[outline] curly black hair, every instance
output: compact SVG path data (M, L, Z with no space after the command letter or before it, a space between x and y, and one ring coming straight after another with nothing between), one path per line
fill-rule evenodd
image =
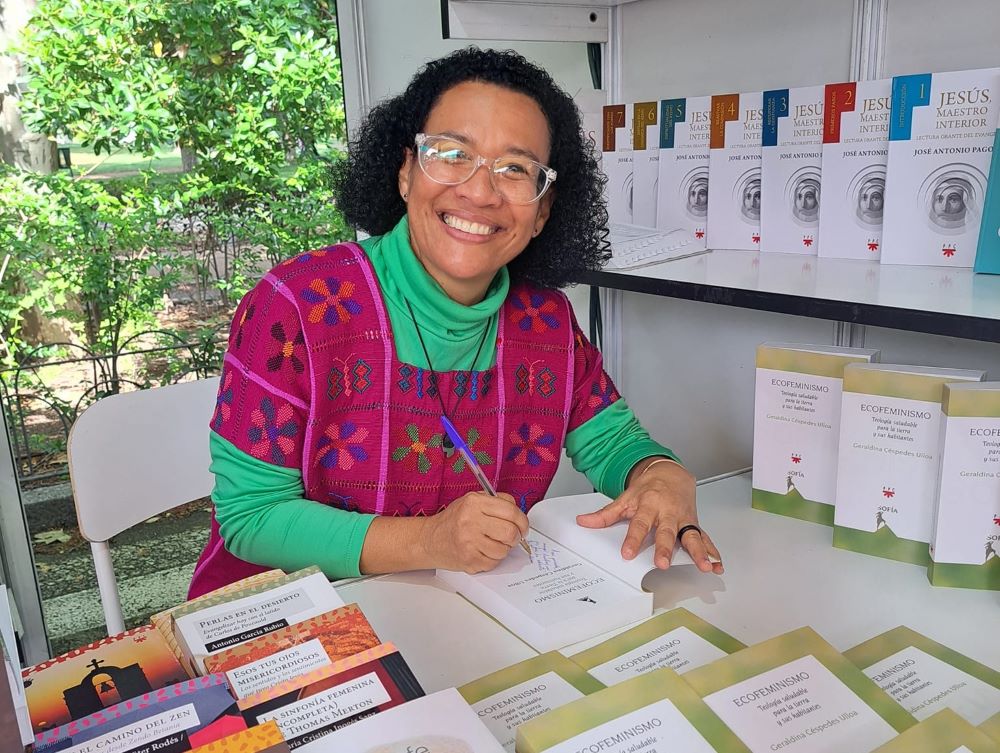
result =
M476 81L498 85L529 96L539 105L548 122L551 147L549 164L558 174L551 214L543 229L508 266L512 280L525 280L544 287L560 288L575 280L580 272L598 270L610 256L606 229L608 217L603 191L605 179L582 130L579 112L572 98L556 85L548 73L512 50L497 50L468 47L426 64L419 70L402 94L383 101L370 111L354 140L350 141L347 158L334 167L334 191L338 205L349 225L375 236L389 232L407 211L398 189L398 174L407 148L413 146L416 134L421 131L433 107L445 91L463 82Z

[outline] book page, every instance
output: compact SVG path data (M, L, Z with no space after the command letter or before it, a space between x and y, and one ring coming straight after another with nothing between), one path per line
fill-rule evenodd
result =
M622 521L603 529L584 528L576 523L576 515L593 512L600 509L610 501L606 496L597 493L545 499L535 505L529 512L529 524L538 532L586 558L590 562L637 589L641 589L642 580L653 568L654 543L652 536L648 536L636 557L631 560L624 560L621 555L621 549L628 527L628 521ZM694 564L688 554L679 545L674 548L672 565Z

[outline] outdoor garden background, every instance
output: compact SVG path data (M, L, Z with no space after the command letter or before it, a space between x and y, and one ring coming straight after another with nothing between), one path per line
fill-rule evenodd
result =
M68 487L65 452L68 429L82 410L102 396L218 374L229 318L241 296L268 267L291 255L350 236L330 194L330 164L341 156L345 127L334 1L317 0L0 0L0 388L33 543L48 633L54 653L66 650L105 634L88 544L79 537ZM128 625L142 624L152 612L181 601L194 563L208 532L208 502L183 506L120 536L111 545Z

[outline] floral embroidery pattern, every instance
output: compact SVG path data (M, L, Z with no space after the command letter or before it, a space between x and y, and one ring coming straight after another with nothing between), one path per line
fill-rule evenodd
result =
M283 324L276 321L272 326L270 332L272 339L277 343L277 350L267 359L266 366L269 372L279 371L285 363L289 363L296 374L303 374L305 367L304 361L305 355L305 343L303 331L299 331L291 338L287 337Z
M293 408L286 402L276 409L270 397L263 397L260 406L252 410L248 432L248 438L250 442L250 453L256 457L269 460L275 464L284 464L287 456L295 450L294 438L298 432L298 426L295 421Z
M244 311L239 321L235 341L236 348L240 348L242 344L245 323L253 318L255 311L255 304L250 303Z
M351 281L342 282L332 277L312 280L307 288L301 291L300 296L311 305L306 319L314 325L321 321L329 327L341 322L348 322L354 315L361 314L362 305L351 297L355 293L356 285Z
M224 422L229 420L231 413L231 408L234 397L234 391L232 386L233 378L233 372L226 368L219 391L216 398L216 406L211 425L214 429L219 430Z
M486 452L482 450L476 450L475 445L481 437L479 430L472 426L465 437L466 443L475 459L480 466L484 466L493 464L493 458ZM466 467L466 463L464 458L460 453L456 453L456 458L451 467L455 473L462 473Z
M591 387L591 393L588 399L588 407L594 410L594 415L602 411L614 402L620 397L611 381L605 373L602 373L598 381L594 382Z
M282 262L281 266L298 263L305 263L315 258L323 258L327 253L329 249L319 249L305 252Z
M358 462L366 461L369 457L362 443L367 439L369 432L367 428L359 427L352 421L346 421L342 424L330 424L318 441L317 447L320 452L319 462L322 467L330 469L350 470Z
M521 330L527 332L542 333L549 329L559 328L559 322L555 314L558 310L558 306L554 300L548 299L540 293L534 293L520 292L511 302L515 310L512 314L513 323Z
M554 451L555 439L554 434L545 432L541 426L534 424L523 423L516 432L510 432L509 439L511 446L506 457L507 461L514 461L516 465L522 466L526 464L534 467L539 465L544 461L552 462L558 460Z
M404 467L408 470L415 470L422 474L428 474L433 464L428 456L429 448L440 448L443 443L443 434L439 432L435 433L428 429L425 435L417 424L408 424L397 441L403 442L392 453L392 460L396 462L404 462Z

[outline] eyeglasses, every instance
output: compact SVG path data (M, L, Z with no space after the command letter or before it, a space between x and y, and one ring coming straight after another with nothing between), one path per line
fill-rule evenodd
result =
M418 163L426 176L433 181L445 185L457 185L468 181L482 165L487 165L491 185L498 195L512 204L526 205L539 201L558 174L555 170L527 157L518 155L506 155L490 160L478 154L462 141L451 137L418 133L415 138Z

